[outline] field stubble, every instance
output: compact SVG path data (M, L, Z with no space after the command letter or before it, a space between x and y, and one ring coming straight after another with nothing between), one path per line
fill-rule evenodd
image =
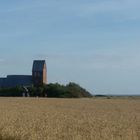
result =
M3 140L64 140L140 140L140 99L79 99L52 99L30 98L0 98L0 139Z

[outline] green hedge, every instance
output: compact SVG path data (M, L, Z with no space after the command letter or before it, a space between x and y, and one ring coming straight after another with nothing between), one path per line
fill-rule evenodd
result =
M46 97L57 98L75 98L88 97L92 97L92 95L87 91L79 85L75 83L71 83L73 82L70 83L66 85L61 85L57 83L53 84L43 85L39 87L33 87L35 86L28 87L29 93L31 97L36 97L36 96L40 97L44 97L48 96ZM10 96L14 97L18 97L22 96L22 93L26 91L23 90L25 89L21 87L17 87L15 88L10 88L0 89L0 96L5 96L9 97Z
M17 87L13 88L1 88L0 91L0 96L6 97L4 96L8 97L12 97L10 96L14 97L18 97L22 96L23 90L21 87Z
M87 91L83 88L79 86L80 85L74 83L70 83L67 85L66 86L58 84L58 83L54 84L51 84L47 85L46 92L48 97L52 97L65 98L75 98L88 97L92 97L92 95Z

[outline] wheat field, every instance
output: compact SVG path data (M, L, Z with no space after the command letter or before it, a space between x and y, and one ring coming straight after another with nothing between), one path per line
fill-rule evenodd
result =
M140 99L79 99L52 99L30 98L0 98L0 140L140 140Z

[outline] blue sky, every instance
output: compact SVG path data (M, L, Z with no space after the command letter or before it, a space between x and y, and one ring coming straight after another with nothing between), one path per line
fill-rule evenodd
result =
M140 48L140 0L69 0L19 0L5 0L0 2L0 77L5 76L8 74L31 74L32 61L35 59L46 59L48 70L48 82L58 82L64 84L68 83L70 81L77 82L91 92L97 94L140 94Z

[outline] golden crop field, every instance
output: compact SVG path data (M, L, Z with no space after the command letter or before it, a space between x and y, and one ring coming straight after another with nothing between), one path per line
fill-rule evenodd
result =
M93 99L52 99L30 98L0 98L0 140L140 140L140 99Z

